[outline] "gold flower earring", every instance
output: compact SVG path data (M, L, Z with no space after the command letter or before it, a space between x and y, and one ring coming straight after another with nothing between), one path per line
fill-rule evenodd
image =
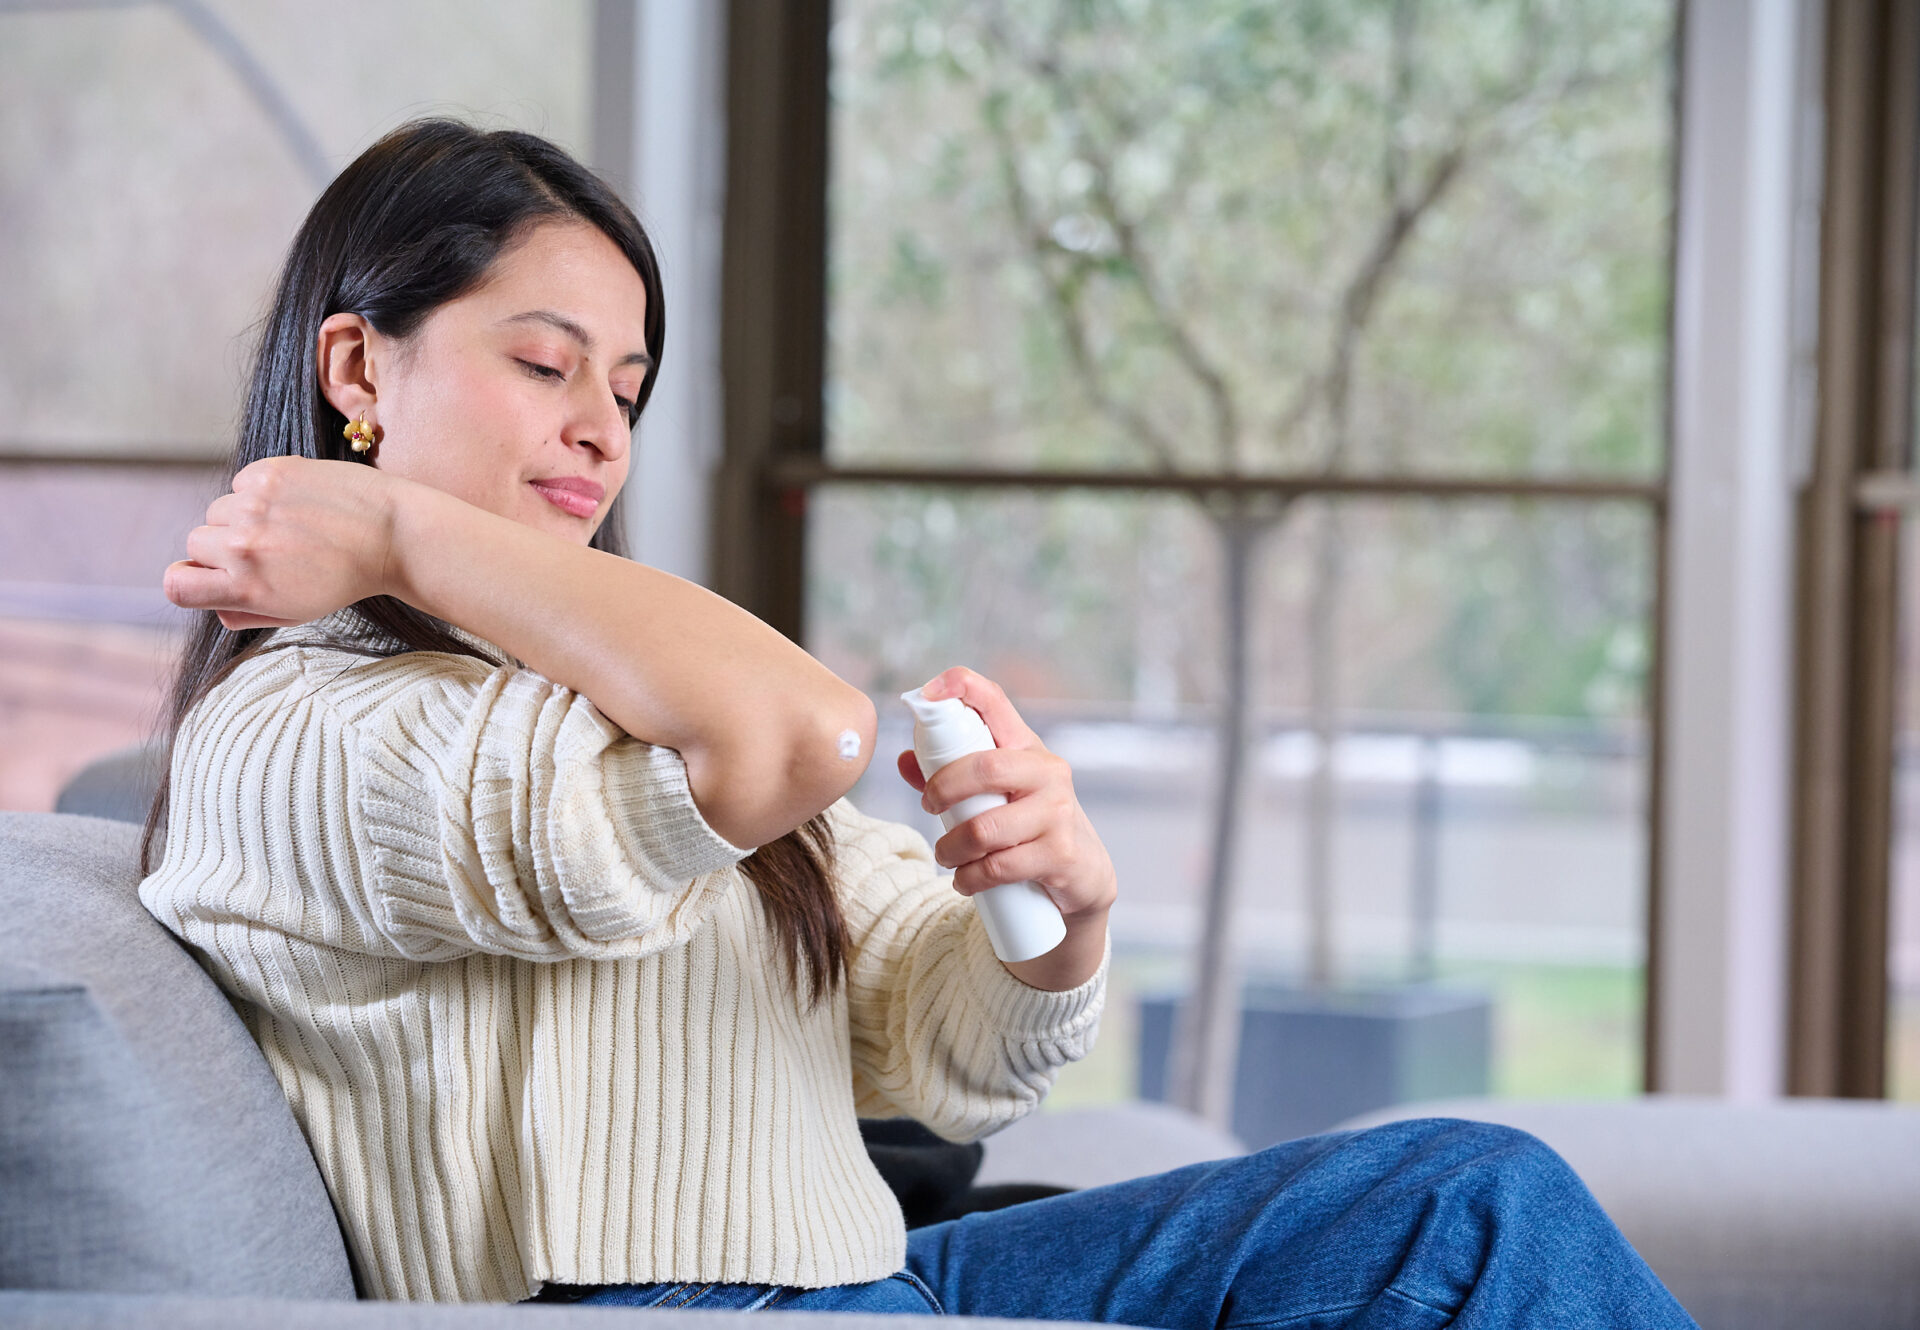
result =
M373 427L365 421L363 410L360 420L348 422L343 432L353 451L357 453L364 453L374 444L375 438Z

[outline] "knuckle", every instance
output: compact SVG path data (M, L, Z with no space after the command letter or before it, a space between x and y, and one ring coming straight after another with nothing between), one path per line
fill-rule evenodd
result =
M963 829L977 850L986 850L998 844L1002 837L1002 822L1005 815L1000 809L992 809L981 813L964 825Z

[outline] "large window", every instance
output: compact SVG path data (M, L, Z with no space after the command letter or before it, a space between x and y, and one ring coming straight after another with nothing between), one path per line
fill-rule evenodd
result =
M319 7L284 2L28 3L0 9L0 275L0 584L0 809L52 809L61 789L88 761L146 738L157 718L183 619L160 595L160 576L219 489L217 460L230 448L252 328L264 311L278 263L307 208L335 171L382 131L412 116L439 111L537 130L583 151L588 135L591 6L586 1L448 11L359 0Z
M806 518L805 643L877 699L887 757L906 741L896 693L961 662L1001 679L1050 745L1073 759L1082 798L1121 865L1112 1015L1095 1058L1069 1070L1053 1103L1179 1090L1149 1029L1224 965L1258 995L1335 1009L1381 993L1449 994L1484 1009L1492 1053L1466 1039L1445 1087L1590 1096L1640 1088L1651 812L1649 707L1663 476L1674 7L1669 3L1267 5L1263 3L977 6L941 0L840 0L832 20L824 445ZM874 811L937 830L883 760L854 795Z

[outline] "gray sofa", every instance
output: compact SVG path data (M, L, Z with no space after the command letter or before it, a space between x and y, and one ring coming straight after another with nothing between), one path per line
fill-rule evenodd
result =
M347 1249L316 1165L276 1081L228 1001L188 953L144 911L137 898L137 827L126 821L64 813L0 812L0 1326L175 1325L486 1325L529 1317L552 1318L693 1317L697 1326L716 1313L533 1306L428 1307L358 1301ZM1181 1113L1146 1105L1114 1116L1110 1139L1152 1171L1237 1152L1238 1142ZM819 1330L819 1314L769 1313L777 1319L794 1317Z
M511 1318L710 1317L717 1314L530 1306L429 1307L358 1302L347 1254L318 1170L274 1080L224 996L137 902L134 825L76 814L0 813L0 1324L9 1326L172 1325L491 1325ZM1708 1329L1835 1326L1855 1330L1920 1326L1920 1110L1827 1103L1746 1108L1658 1100L1612 1105L1518 1105L1481 1101L1408 1107L1386 1117L1432 1112L1510 1122L1538 1133L1574 1164L1650 1262ZM1135 1104L1037 1114L991 1139L979 1181L1097 1185L1238 1151L1234 1140L1172 1108Z

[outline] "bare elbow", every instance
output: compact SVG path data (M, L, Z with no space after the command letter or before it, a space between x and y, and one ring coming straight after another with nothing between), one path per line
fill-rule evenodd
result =
M877 732L877 712L867 695L849 687L834 704L804 718L793 734L785 781L801 806L811 810L800 818L801 822L828 807L850 792L867 770L873 756Z
M824 785L833 791L828 805L846 795L865 773L873 758L877 740L878 718L874 703L865 693L849 688L840 727L833 734L831 749L832 759L823 775Z
M793 831L846 795L864 774L872 757L877 735L877 713L871 700L850 686L832 702L798 717L782 743L755 743L750 751L714 749L686 756L694 800L714 832L742 848L762 846Z

